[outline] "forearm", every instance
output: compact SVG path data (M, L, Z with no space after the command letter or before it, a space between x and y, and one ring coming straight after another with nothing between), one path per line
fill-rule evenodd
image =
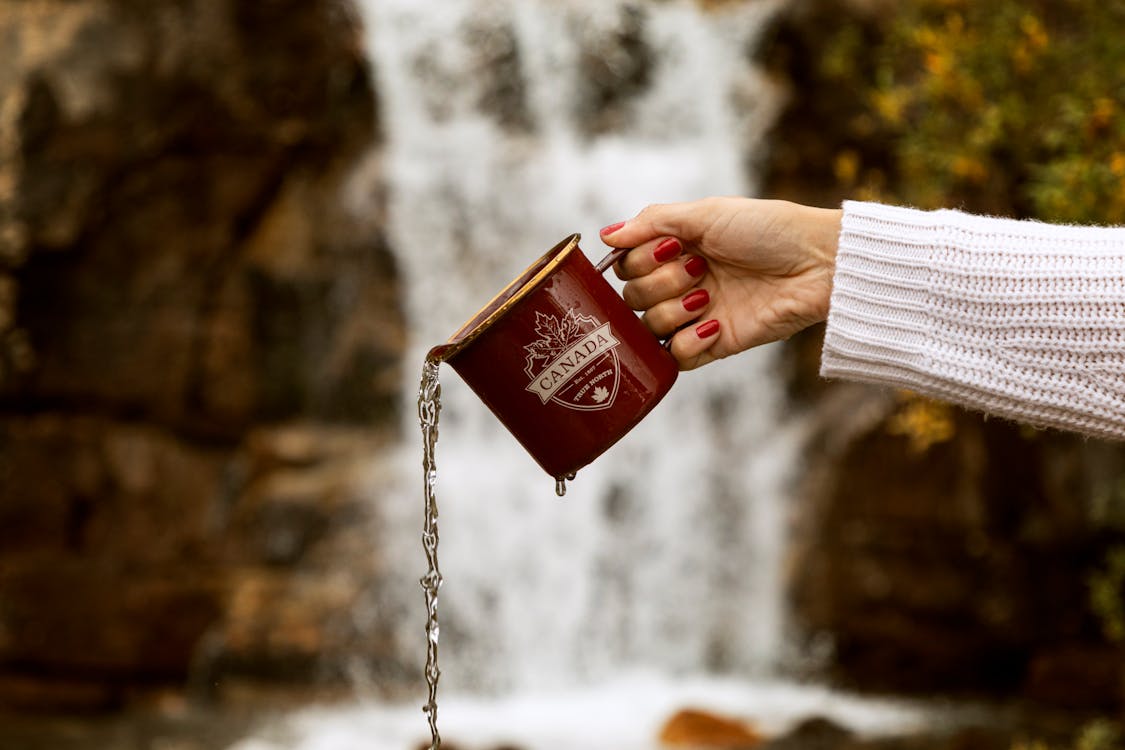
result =
M926 212L849 201L845 206L821 369L822 375L895 385L1029 424L1056 427L1104 437L1125 438L1125 229L1059 226L973 216L953 211Z

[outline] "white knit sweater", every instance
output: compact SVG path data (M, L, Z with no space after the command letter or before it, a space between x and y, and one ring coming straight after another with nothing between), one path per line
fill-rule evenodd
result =
M821 370L821 375L893 385L1036 426L1051 426L1101 437L1125 439L1125 228L1078 227L975 216L952 210L930 212L859 202L846 202Z

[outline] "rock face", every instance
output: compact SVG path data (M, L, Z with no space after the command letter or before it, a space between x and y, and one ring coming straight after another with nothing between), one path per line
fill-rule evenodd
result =
M1103 638L1090 601L1087 578L1101 564L1109 532L1089 518L1085 501L1116 478L1119 457L1113 446L1093 445L1065 435L1024 433L1017 427L899 394L876 393L856 388L836 392L837 403L818 406L837 415L809 450L813 457L804 490L792 589L795 611L807 629L829 635L834 645L834 673L851 684L897 690L987 689L1077 707L1112 707L1120 701L1120 656ZM921 408L935 413L926 418L944 422L939 441L927 442L904 426ZM843 418L844 402L854 418Z
M50 0L0 6L0 275L0 703L107 705L138 685L183 681L193 667L212 678L221 670L275 676L319 674L357 633L349 614L376 575L330 564L342 555L373 555L367 498L379 487L375 457L393 429L404 333L393 261L374 215L358 217L343 210L340 194L353 163L377 143L377 112L355 20L342 3L323 1L143 3Z

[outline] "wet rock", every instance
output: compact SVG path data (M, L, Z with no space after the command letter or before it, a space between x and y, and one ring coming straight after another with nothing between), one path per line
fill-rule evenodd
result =
M852 732L825 717L813 717L802 721L787 733L764 744L761 750L838 750L847 746L853 738Z
M825 717L813 717L804 720L784 735L771 740L762 746L762 750L1011 750L1020 733L1011 728L969 726L954 728L935 726L928 731L884 736L861 736ZM1039 736L1037 732L1032 732L1032 736Z
M197 13L171 6L105 6L91 3L60 3L49 13L22 4L0 11L0 30L16 41L10 86L4 89L2 207L9 235L21 239L5 253L16 285L13 329L25 332L36 366L0 378L0 399L30 403L77 403L154 420L186 430L230 438L254 420L295 413L358 421L377 417L389 402L372 395L371 376L379 367L392 367L397 348L384 336L365 341L352 317L367 313L393 321L393 267L376 231L347 218L336 203L346 159L358 156L375 139L373 98L355 32L333 3L277 3L258 15L227 3ZM290 49L303 50L298 66Z
M659 740L665 747L706 748L729 748L734 749L755 747L761 743L763 738L754 728L742 720L699 709L682 709L667 719L659 733Z
M1112 710L1121 704L1125 682L1121 679L1125 672L1120 651L1114 648L1072 644L1050 649L1043 649L1036 652L1030 661L1023 689L1028 698L1047 704L1072 709L1099 708L1103 710Z
M952 413L954 438L919 451L889 427L905 401L884 402L848 436L839 431L842 422L827 430L812 452L820 456L805 488L807 505L793 586L796 612L813 631L832 634L837 673L864 685L891 689L982 688L1005 691L1020 690L1035 654L1061 641L1096 644L1101 638L1089 605L1084 579L1100 555L1096 531L1081 518L1081 511L1056 492L1051 468L1062 455L1080 456L1081 442L1066 436L1023 437L1017 427L958 412ZM1067 485L1089 483L1093 465L1069 461Z
M213 684L230 676L340 679L350 650L380 636L357 625L353 607L370 597L377 566L351 576L338 574L342 560L375 559L370 498L381 490L377 458L397 425L399 366L405 340L396 268L382 234L377 195L361 216L340 201L357 160L379 144L375 98L354 12L336 1L147 3L48 2L0 4L0 39L5 52L0 87L0 703L27 708L115 705L142 687L183 686L194 673Z
M1012 731L997 728L966 727L958 729L870 739L853 742L851 747L860 750L1008 750L1021 743L1018 735Z
M651 81L651 71L657 58L645 37L647 10L639 5L621 5L616 24L606 25L576 21L576 27L573 31L580 38L582 51L578 65L582 85L575 99L575 117L580 130L592 136L619 130L631 117L630 103L647 89Z
M526 81L522 63L522 56L517 35L509 22L502 23L492 19L480 18L465 30L466 41L475 54L476 79L481 81L481 89L478 95L477 104L481 111L490 114L502 128L510 132L531 132L535 125L529 107Z

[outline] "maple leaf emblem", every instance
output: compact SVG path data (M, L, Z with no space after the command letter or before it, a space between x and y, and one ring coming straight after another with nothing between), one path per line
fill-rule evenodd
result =
M570 310L567 314L559 318L536 311L535 331L541 338L524 346L529 372L536 360L549 361L564 351L576 341L582 338L583 334L575 310Z
M609 394L608 390L604 387L599 386L595 388L592 394L592 398L595 402L600 404L608 398Z

